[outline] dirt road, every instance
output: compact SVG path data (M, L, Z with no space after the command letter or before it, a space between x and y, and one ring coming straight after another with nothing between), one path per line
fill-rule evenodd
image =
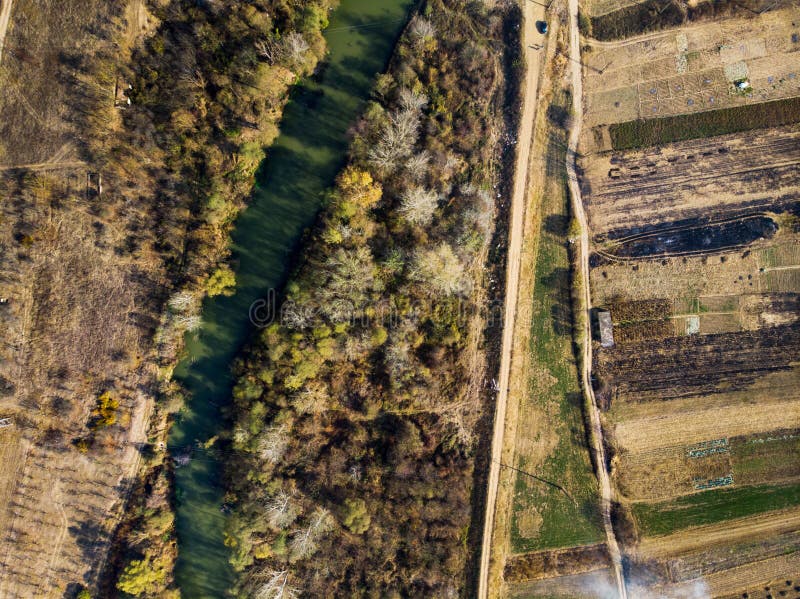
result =
M511 211L504 309L504 319L499 379L494 421L490 466L479 575L478 598L485 599L489 592L489 571L496 502L500 470L500 459L503 447L514 326L516 313L523 233L523 225L529 160L538 95L538 87L541 58L545 53L531 48L531 44L542 43L542 36L536 32L535 21L544 18L545 10L543 6L524 0L524 20L521 43L527 55L527 67L523 89L523 102L519 133Z
M12 0L0 0L0 63L2 60L2 54L7 28L8 28L11 11Z
M583 112L582 87L582 75L578 18L578 0L568 0L570 28L570 55L571 77L574 119L569 138L566 162L570 193L574 214L579 223L581 232L580 245L581 285L584 292L584 318L583 345L584 353L581 368L581 376L591 427L591 437L601 495L601 511L609 549L616 578L620 599L626 599L627 595L622 570L621 555L610 517L612 493L609 475L606 465L601 422L590 379L590 372L592 361L592 349L589 311L591 307L591 296L589 272L589 229L583 205L576 169L576 154L581 131Z

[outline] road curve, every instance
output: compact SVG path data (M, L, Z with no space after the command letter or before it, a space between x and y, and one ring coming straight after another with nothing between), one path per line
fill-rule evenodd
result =
M0 0L0 63L2 59L2 52L9 23L11 10L12 0Z
M544 18L544 7L529 1L523 0L523 22L521 36L523 51L527 53L527 67L523 86L522 111L517 141L517 151L513 192L511 203L511 218L509 234L504 309L504 317L501 355L491 451L479 574L478 599L487 599L489 591L489 571L496 502L504 437L514 326L515 322L523 235L523 225L529 160L538 94L538 88L541 57L545 53L529 48L533 43L542 43L542 36L536 33L535 20Z
M582 90L582 74L580 50L580 39L578 23L578 0L568 0L570 28L570 56L573 109L572 127L570 131L566 161L569 189L574 215L580 226L580 264L585 312L583 338L583 355L580 373L590 420L593 450L601 495L601 509L603 522L620 598L627 599L620 551L611 520L611 508L612 492L610 479L606 464L601 421L590 378L592 360L591 325L590 317L591 299L589 272L589 228L583 205L576 167L577 148L581 132L583 111Z

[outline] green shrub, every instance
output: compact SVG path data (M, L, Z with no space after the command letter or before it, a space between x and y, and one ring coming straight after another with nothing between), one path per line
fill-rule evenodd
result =
M134 596L140 596L146 594L151 588L156 588L165 581L167 575L164 560L153 559L147 554L143 559L130 561L123 571L117 583L117 588L121 591Z
M225 265L216 269L209 278L206 284L206 289L209 296L213 296L222 295L229 296L234 294L236 282L234 273L229 266Z
M95 408L91 411L92 419L89 426L94 430L108 427L114 425L117 421L117 410L119 406L119 401L112 397L109 391L106 391L99 396Z
M364 499L346 499L344 505L344 513L342 523L346 528L355 534L363 534L369 528L371 519L367 511Z

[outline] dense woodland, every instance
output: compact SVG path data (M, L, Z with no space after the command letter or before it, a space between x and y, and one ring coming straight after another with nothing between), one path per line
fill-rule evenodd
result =
M407 26L386 74L378 76L372 98L354 129L349 163L340 174L287 288L278 319L260 332L237 365L239 380L234 390L234 425L228 469L229 499L234 508L228 540L234 565L241 573L238 593L244 597L458 597L467 593L472 482L478 428L491 412L483 404L489 396L485 331L487 277L485 268L502 198L497 183L506 149L514 147L502 114L518 106L504 76L517 53L520 12L516 4L446 0L426 0Z
M234 219L252 190L256 170L276 134L290 85L312 72L326 51L321 33L337 0L288 1L260 0L236 3L153 0L147 6L158 24L135 49L127 65L114 64L111 56L93 66L95 78L108 78L111 67L121 69L118 83L131 103L113 116L121 121L113 130L104 128L107 110L88 112L87 151L103 171L108 186L119 189L127 199L122 210L140 210L119 253L138 255L148 243L164 265L170 295L154 339L160 363L163 401L157 405L151 428L152 446L144 448L145 468L136 484L99 592L105 597L115 593L114 587L128 595L143 597L179 596L171 576L176 552L173 530L169 462L164 459L163 446L170 413L180 407L180 390L170 380L171 369L180 354L182 333L200 325L199 312L202 296L229 292L236 281L225 261L228 255L228 236ZM111 205L102 208L109 214L116 207Z

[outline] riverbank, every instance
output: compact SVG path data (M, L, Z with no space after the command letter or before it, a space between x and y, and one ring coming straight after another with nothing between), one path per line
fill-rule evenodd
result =
M236 560L244 571L242 582L246 594L257 595L281 584L311 596L383 595L391 591L417 596L455 596L468 592L469 536L474 462L485 399L491 392L487 375L486 328L493 315L488 297L491 281L486 267L498 212L508 203L498 183L504 150L515 141L505 127L507 39L519 16L514 8L432 0L425 2L398 45L388 73L380 77L379 92L356 129L348 163L330 194L331 202L307 244L302 264L287 287L288 317L272 324L244 353L234 394L236 415L232 484Z
M175 578L185 597L224 597L233 581L229 550L224 543L226 516L221 510L224 500L223 472L216 448L197 446L226 431L224 407L229 400L232 384L230 364L253 329L248 312L252 303L283 284L291 256L304 230L311 225L323 201L323 191L331 184L347 148L346 133L360 111L371 89L374 75L384 68L396 36L404 23L410 3L398 0L376 4L365 0L345 0L333 15L325 36L330 53L316 76L299 84L285 110L280 132L257 176L258 186L248 207L237 220L231 243L237 280L236 294L211 298L203 304L201 330L187 337L186 357L175 370L175 377L189 393L187 404L173 428L169 443L172 455L189 455L188 463L175 471L176 523L179 552Z

